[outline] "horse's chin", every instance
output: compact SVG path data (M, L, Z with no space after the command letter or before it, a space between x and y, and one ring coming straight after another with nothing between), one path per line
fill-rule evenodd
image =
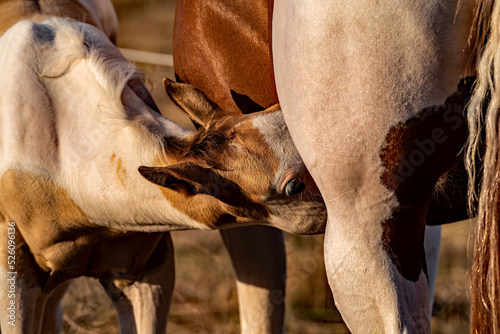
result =
M272 225L280 229L290 233L307 235L318 234L322 234L325 232L327 215L325 206L323 202L305 202L294 202L284 205L282 203L270 207L271 216L269 220Z

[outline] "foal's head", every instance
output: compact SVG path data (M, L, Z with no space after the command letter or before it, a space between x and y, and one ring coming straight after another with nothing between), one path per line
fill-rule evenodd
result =
M291 139L278 106L272 107L262 112L246 115L235 115L221 109L206 97L204 93L190 85L164 80L164 87L171 100L197 124L199 130L185 139L167 138L167 155L171 164L166 163L158 167L140 167L139 171L148 180L161 186L165 196L176 208L194 219L211 227L219 227L223 225L251 224L256 223L270 225L290 232L307 234L324 232L326 213L321 196L305 167Z

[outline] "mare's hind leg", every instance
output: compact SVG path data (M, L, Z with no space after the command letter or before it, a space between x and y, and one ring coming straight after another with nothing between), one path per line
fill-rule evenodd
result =
M285 307L284 303L286 275L286 256L283 232L274 228L261 226L249 226L224 230L220 230L226 246L230 255L237 279L237 284L241 323L241 332L245 334L256 333L260 334L271 333L284 333L284 317Z
M44 311L44 315L41 333L46 334L54 334L62 332L63 318L63 309L61 303L62 298L69 287L73 281L66 281L58 286L50 295L45 305Z
M153 333L157 334L166 333L167 320L175 281L174 252L171 237L169 233L165 233L147 264L142 278L135 281L130 281L123 279L101 279L101 283L110 297L116 309L120 326L120 332L123 334L130 334Z

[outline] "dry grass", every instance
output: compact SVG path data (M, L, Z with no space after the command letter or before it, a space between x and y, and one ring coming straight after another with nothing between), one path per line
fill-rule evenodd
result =
M169 321L168 333L184 334L193 333L239 333L239 323L237 305L236 289L229 259L217 232L188 231L173 233L176 255L176 286ZM287 312L286 323L288 333L321 334L348 333L335 309L324 273L322 249L323 236L301 236L286 234L288 260ZM461 222L444 226L438 280L436 292L436 301L441 309L433 318L432 333L438 334L458 334L467 332L469 302L467 295L469 258L467 254L468 222ZM65 297L65 333L117 333L118 326L113 308L96 280L82 278L76 282Z
M173 233L176 255L176 286L169 321L168 333L239 333L239 323L236 290L233 273L228 256L218 232L187 231ZM286 236L288 250L287 325L287 332L292 333L348 333L334 307L324 272L322 250L323 236L299 236L290 234ZM116 316L111 304L96 279L81 278L76 281L63 301L65 309L65 333L110 333L117 332Z
M190 231L173 233L176 255L176 286L169 321L168 333L184 334L199 333L239 333L239 323L236 290L233 275L228 256L217 232ZM305 236L287 235L288 268L287 307L286 324L288 333L321 334L347 333L340 316L334 307L324 272L322 249L323 236ZM469 256L467 252L468 222L444 226L439 274L436 292L436 300L441 309L433 319L432 333L467 333L469 300L467 296ZM121 26L118 46L171 54L171 47L174 0L114 0ZM65 311L64 333L119 333L114 309L96 280L79 278L63 299ZM165 97L161 87L161 78L165 76L174 78L173 69L156 66L143 67L150 81L154 97L164 113L177 122L188 124L186 118L175 110Z
M472 221L463 221L457 223L443 226L442 242L438 275L435 297L435 315L432 320L432 333L438 334L455 334L468 332L470 300L469 301L468 293L472 253L468 244L470 228L474 227Z

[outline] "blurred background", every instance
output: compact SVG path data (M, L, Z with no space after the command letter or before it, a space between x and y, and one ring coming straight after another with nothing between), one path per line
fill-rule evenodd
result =
M171 334L206 333L218 333L231 334L240 332L236 288L232 267L218 232L187 231L173 233L176 263L176 283L167 332ZM288 272L286 298L286 322L287 334L331 334L348 332L333 302L324 271L323 258L323 236L301 236L286 234ZM473 224L469 221L444 226L438 278L432 324L432 333L467 333L469 304L468 296L470 253L468 249L469 229ZM172 53L172 31L175 7L175 0L112 0L120 22L119 47L169 54ZM81 278L76 280L64 298L64 333L119 333L115 310L97 281L89 278ZM137 63L146 73L149 88L163 113L173 120L189 127L189 120L174 108L165 96L161 82L163 77L174 78L173 68L169 67Z

